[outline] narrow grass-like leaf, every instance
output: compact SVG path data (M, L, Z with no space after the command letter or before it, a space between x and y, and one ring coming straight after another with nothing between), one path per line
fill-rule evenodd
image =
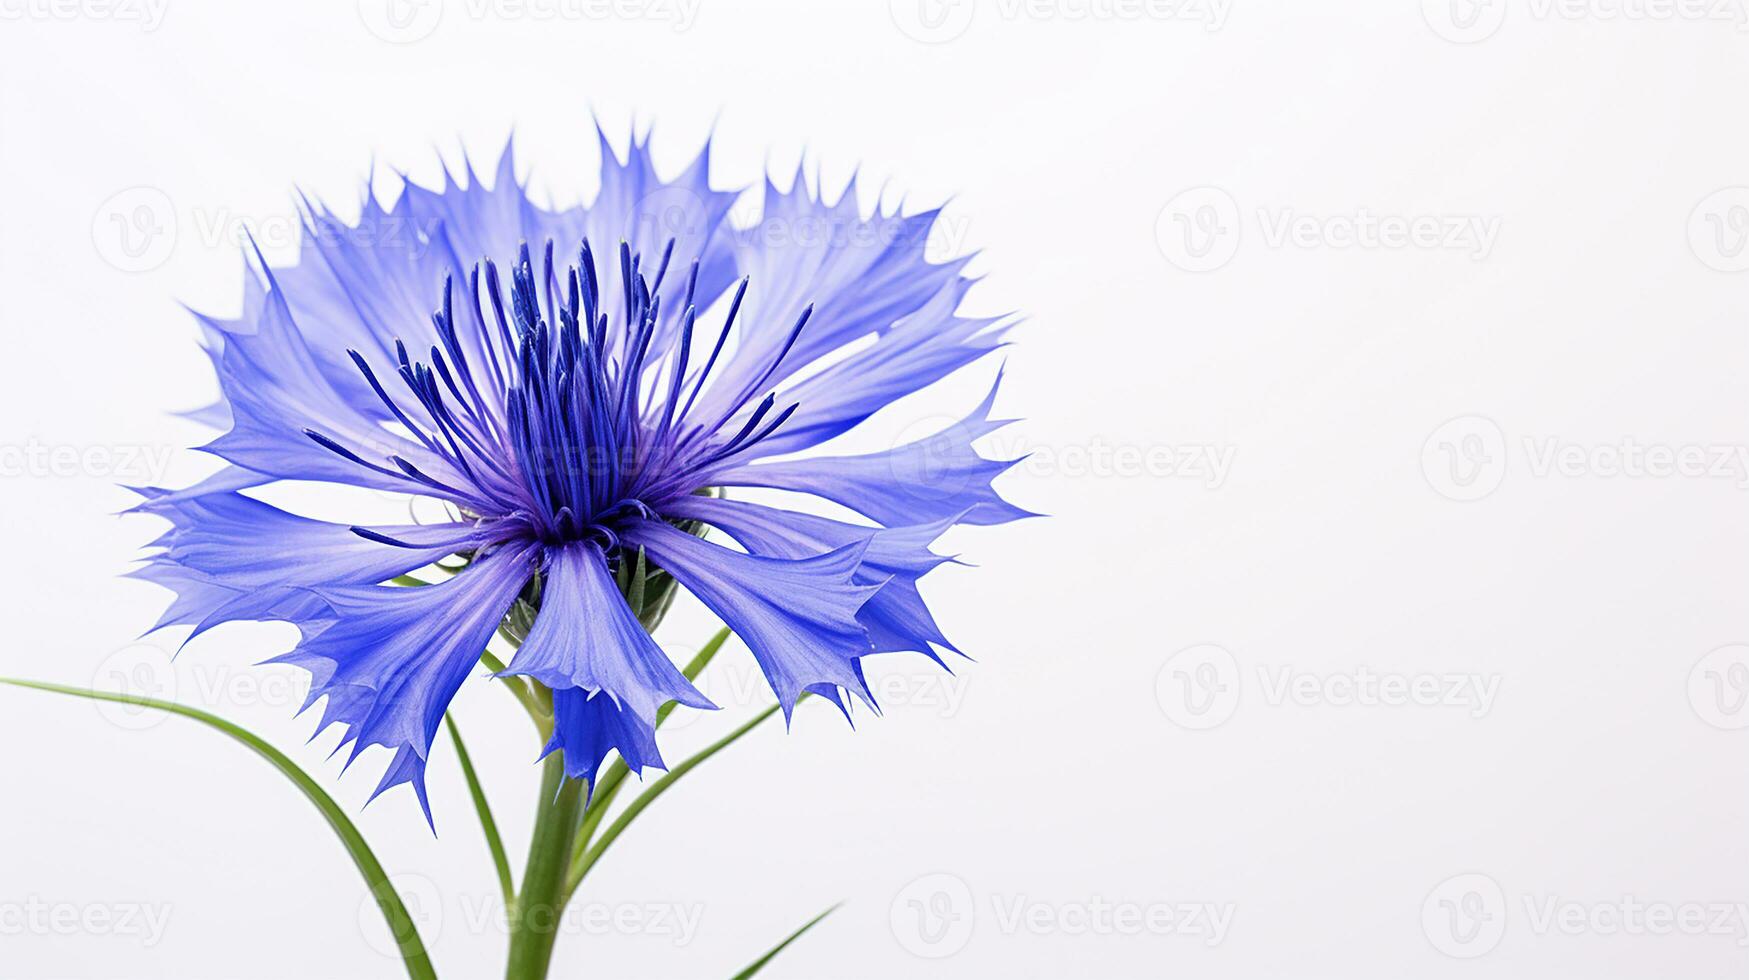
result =
M724 626L703 645L695 656L682 670L683 675L690 681L695 681L717 654L731 634L730 628ZM656 724L659 726L673 712L679 703L670 701L658 708Z
M732 978L732 980L748 980L764 968L767 964L787 947L841 906L841 902L829 907L803 925L762 956Z
M585 854L580 864L573 869L568 885L567 894L575 890L589 871L624 830L651 804L688 773L716 754L743 737L779 710L779 705L772 705L727 735L676 766L651 784L647 790L634 799Z
M451 736L471 796L478 813L500 884L502 895L508 908L515 903L515 889L508 857L484 791L456 723L452 715L446 713L445 722Z
M583 860L594 834L629 772L622 759L616 758L594 788L591 801L580 827L571 862L571 874L579 876ZM708 641L681 671L689 681L696 680L717 654L732 632L725 625ZM659 729L679 703L671 701L658 708L655 725Z
M365 880L399 946L404 965L412 980L435 980L436 975L415 924L385 872L359 831L329 794L286 755L251 732L208 712L171 702L137 696L95 691L43 682L6 678L0 678L2 684L98 700L148 707L195 720L234 739L261 756L288 778L318 810L339 838Z

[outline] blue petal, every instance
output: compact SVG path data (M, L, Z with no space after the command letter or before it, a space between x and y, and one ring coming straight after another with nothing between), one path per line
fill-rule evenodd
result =
M714 191L709 184L710 145L708 141L686 168L672 180L663 180L656 172L649 149L649 133L641 139L634 133L623 162L598 124L597 131L601 160L600 191L586 210L581 231L598 249L606 249L623 240L642 258L640 269L647 278L653 278L669 241L673 241L672 259L657 293L663 306L679 314L692 260L700 261L694 301L702 312L736 277L734 258L719 236L719 230L726 233L725 219L740 191ZM624 287L617 263L606 262L600 270L603 296L618 296ZM674 317L666 319L652 344L653 352L666 352L676 338ZM566 246L574 251L578 243L567 240Z
M531 676L555 692L555 731L545 751L564 750L567 775L592 780L605 753L616 748L634 771L663 764L653 742L656 709L671 699L698 709L715 707L679 672L641 624L620 593L597 545L584 542L550 550L543 576L539 617L505 673Z
M492 170L494 175L489 185L464 155L465 179L459 180L445 168L443 187L432 191L407 181L402 197L416 225L434 237L434 248L449 261L452 273L462 282L473 264L489 257L502 262L512 258L523 240L538 244L550 236L577 237L578 211L552 213L533 204L517 177L513 143L508 140Z
M341 745L351 744L353 760L369 745L395 748L396 756L376 793L405 782L413 782L423 801L423 772L433 738L454 695L476 665L503 616L532 573L531 546L507 546L482 557L449 581L427 587L343 586L313 590L329 606L333 618L298 624L304 639L294 650L270 661L301 666L313 675L307 707L325 699L318 732L338 723L347 730Z
M433 275L425 288L418 319L423 329L440 294L445 274L456 284L456 308L468 326L456 332L474 369L483 371L489 358L485 345L493 329L480 315L467 288L477 264L490 260L508 267L525 241L537 252L551 240L559 257L573 256L581 240L583 211L579 206L556 211L537 206L528 195L526 186L517 178L513 144L507 141L493 170L489 186L464 155L465 179L460 181L445 168L444 185L435 191L407 182L395 212L428 236L431 253L441 261L443 272ZM437 339L424 331L415 349L422 350ZM490 385L485 393L496 401L502 393Z
M617 751L630 770L641 775L646 768L665 768L656 743L653 721L642 718L605 692L591 693L579 687L553 690L554 732L542 752L543 757L556 750L563 751L566 776L587 781L592 794L601 762L610 752Z
M642 521L625 527L620 537L628 546L645 548L649 556L725 622L749 646L788 717L798 697L811 686L824 684L847 690L872 705L872 698L855 664L873 649L855 614L879 588L854 584L853 578L867 543L853 544L813 558L786 560L744 554L705 541L661 521Z
M190 493L141 488L147 499L135 510L170 520L172 527L152 543L147 565L129 574L176 591L177 599L153 629L174 625L194 625L189 640L217 624L235 621L279 620L305 623L323 616L328 608L309 587L375 584L462 550L478 546L486 536L471 524L393 526L369 529L416 547L396 547L363 538L349 527L296 516L235 492Z
M998 326L1002 318L964 318L953 315L964 289L944 289L921 308L876 337L875 341L780 393L779 401L800 405L794 417L777 433L760 444L747 460L799 451L820 444L849 430L880 409L939 380L1002 346L1007 325Z
M239 466L281 479L316 480L403 492L420 489L419 485L404 477L382 473L346 459L311 439L305 429L314 429L375 463L394 455L410 461L429 476L455 486L467 479L426 447L384 426L385 410L356 369L344 385L325 372L285 302L282 289L269 291L254 333L228 335L219 362L219 382L233 414L233 428L202 448ZM426 424L430 420L416 415L415 420Z
M353 585L376 584L447 556L480 546L489 536L473 523L371 527L368 531L412 546L398 547L362 537L349 526L300 517L238 493L215 493L174 501L158 496L153 514L170 520L173 527L151 544L167 559L241 587Z
M380 205L368 186L356 222L347 222L319 204L306 199L300 264L277 272L293 316L315 348L331 356L326 363L337 381L350 382L355 375L342 353L354 348L377 361L393 357L395 340L404 341L413 351L422 351L438 340L429 318L440 296L445 275L454 271L445 254L429 238L432 223L413 211L406 195L389 210Z
M178 625L194 626L190 639L221 623L237 621L269 621L314 622L329 612L326 603L305 588L240 586L164 558L155 558L125 575L167 588L174 593L171 605L146 633Z
M761 220L751 228L734 231L731 236L737 271L752 278L745 311L749 329L703 403L709 414L729 411L813 362L862 337L886 331L942 293L950 293L948 314L967 284L960 274L969 257L934 264L925 257L925 246L940 210L911 215L877 213L861 217L854 180L832 205L806 184L799 168L789 191L783 192L767 179ZM787 329L810 304L814 309L808 325L775 372L766 374L788 339Z
M273 477L239 467L226 465L212 475L188 487L175 491L154 487L128 487L144 499L126 512L154 514L184 502L213 494L225 493L262 486L275 481Z
M1000 378L982 403L968 418L933 436L886 451L857 456L817 457L788 461L734 466L712 473L711 480L718 485L763 487L808 493L836 502L888 527L927 524L952 517L962 524L991 525L1037 515L1004 501L993 488L992 480L1021 460L994 461L981 457L972 443L1013 421L988 419Z
M703 521L726 532L751 553L762 556L789 559L808 558L866 540L868 544L852 580L859 585L877 585L879 589L858 612L857 619L869 633L875 652L918 651L941 661L932 648L937 645L959 652L943 635L917 589L917 580L950 559L930 552L928 545L955 523L952 517L926 525L889 529L867 528L812 515L738 501L691 495L663 506L666 517Z

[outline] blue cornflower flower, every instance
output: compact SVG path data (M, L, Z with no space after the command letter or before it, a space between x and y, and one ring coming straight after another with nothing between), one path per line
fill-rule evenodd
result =
M867 455L796 457L1002 345L1003 320L958 316L967 258L927 262L923 245L937 213L860 215L853 186L829 205L798 175L788 192L767 181L760 225L738 230L726 218L739 193L710 189L708 147L672 182L654 173L644 136L621 161L603 135L601 190L591 205L552 211L529 200L506 147L489 189L472 168L435 191L412 184L385 210L368 187L356 225L307 202L301 262L248 277L243 314L233 321L199 316L223 399L200 415L227 431L203 447L228 465L190 489L145 488L139 508L173 524L137 574L178 593L157 627L271 619L296 624L302 642L278 659L313 675L307 708L323 701L320 730L343 725L342 748L388 747L394 755L375 793L410 782L430 818L423 773L433 739L450 702L509 613L526 603L520 646L507 669L552 689L553 733L545 752L563 751L567 775L590 780L612 750L634 771L662 764L653 731L662 703L713 708L652 640L622 586L631 567L653 568L697 597L746 642L786 712L811 691L848 710L852 698L874 705L860 661L874 652L953 650L920 598L917 580L946 560L928 546L952 524L995 524L1028 515L997 496L990 481L1013 463L982 459L971 443L1005 423L988 418L996 388L966 421L926 440ZM451 506L449 523L365 527L319 521L281 510L241 492L282 480L321 481L436 498ZM769 487L824 497L875 522L863 526L724 497L728 487ZM384 583L448 557L465 563L451 579L419 588ZM741 550L704 539L707 527L724 532Z

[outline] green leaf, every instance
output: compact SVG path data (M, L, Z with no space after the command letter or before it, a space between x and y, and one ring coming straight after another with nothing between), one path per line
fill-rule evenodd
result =
M780 705L772 705L721 739L692 756L652 783L648 789L633 800L584 855L580 863L572 869L566 894L573 892L590 870L617 838L645 809L688 773L716 754L743 737L779 710ZM797 702L809 696L804 694Z
M435 980L436 975L415 924L363 836L328 793L289 758L266 741L235 724L201 710L151 698L87 690L55 684L0 677L2 684L92 699L154 708L194 720L234 738L272 764L312 802L338 837L366 881L398 943L405 967L412 980Z
M718 653L731 634L730 629L725 626L712 636L687 665L682 670L683 675L690 681L695 681ZM658 708L656 724L658 728L679 704L671 701Z
M644 612L648 571L645 550L641 545L638 550L636 567L630 582L630 589L627 594L628 602L635 616L641 617Z
M783 950L840 907L842 902L829 907L796 930L766 953L732 978L732 980L747 980L756 974Z
M515 889L507 854L484 791L456 723L452 715L446 713L445 722L455 747L472 798L482 824L507 908L515 904Z

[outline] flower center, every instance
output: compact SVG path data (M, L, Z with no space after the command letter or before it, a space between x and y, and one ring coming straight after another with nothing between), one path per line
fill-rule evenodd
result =
M549 240L539 275L525 242L511 271L508 296L491 259L474 267L468 281L473 303L455 309L451 279L446 277L428 362L412 360L400 339L395 341L397 372L417 403L404 406L391 397L362 354L349 350L353 362L391 414L445 469L432 473L399 456L387 457L393 468L371 463L322 434L305 430L317 442L355 462L407 482L411 492L437 495L486 520L518 520L548 544L593 540L611 553L617 546L616 526L659 516L662 503L705 487L711 471L770 437L795 413L796 403L774 413L775 391L748 408L790 351L813 312L808 306L761 370L723 392L703 392L741 309L749 280L738 282L722 326L702 367L691 367L699 262L690 265L677 315L664 310L660 293L675 243L670 239L653 274L647 279L640 258L622 241L618 255L619 302L604 298L593 252L585 238L576 264L557 275Z

